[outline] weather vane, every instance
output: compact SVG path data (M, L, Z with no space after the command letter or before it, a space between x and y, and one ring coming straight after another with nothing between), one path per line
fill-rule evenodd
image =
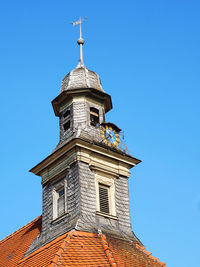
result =
M88 18L86 16L85 18L81 18L74 22L72 22L72 25L75 26L80 25L80 36L78 40L77 39L78 46L79 44L80 53L79 62L78 66L84 66L83 61L83 47L82 47L84 43L84 39L82 37L82 33L81 24L84 23L82 22Z

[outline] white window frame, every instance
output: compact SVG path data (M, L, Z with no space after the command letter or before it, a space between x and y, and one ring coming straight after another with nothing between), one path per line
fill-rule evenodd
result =
M52 193L53 191L53 220L58 219L56 218L62 217L65 213L66 215L67 209L67 186L65 178L64 181L61 182L54 186ZM58 216L58 212L57 207L58 205L59 193L63 188L64 190L64 213L62 215Z
M116 212L115 197L115 177L112 176L108 174L101 172L97 172L99 173L95 173L95 179L96 197L96 209L98 214L114 216L116 216ZM99 188L99 183L108 187L108 191L109 207L109 214L101 212L100 209L99 189Z

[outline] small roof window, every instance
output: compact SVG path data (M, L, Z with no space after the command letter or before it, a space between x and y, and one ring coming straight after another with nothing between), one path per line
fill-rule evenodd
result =
M97 127L99 126L99 110L93 107L91 107L90 110L90 125Z
M68 121L67 122L63 124L63 128L65 132L66 131L70 128L70 120Z
M66 110L63 114L63 119L65 119L70 116L70 110Z

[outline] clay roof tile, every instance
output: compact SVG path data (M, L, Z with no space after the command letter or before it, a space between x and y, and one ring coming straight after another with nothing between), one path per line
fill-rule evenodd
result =
M123 266L137 266L141 267L143 266L162 267L167 266L151 255L151 253L147 252L144 247L130 241L112 237L101 234L77 231L71 231L63 235L58 237L52 241L36 250L29 255L24 257L25 253L35 238L39 235L41 226L41 217L38 217L33 221L20 229L0 242L0 266L7 267L12 267L16 266L21 267L45 267L74 266Z

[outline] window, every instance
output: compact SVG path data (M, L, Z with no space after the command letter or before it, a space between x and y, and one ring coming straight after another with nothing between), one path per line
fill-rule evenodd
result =
M57 207L57 217L59 217L65 213L65 199L64 188L60 189L58 192Z
M99 110L93 107L91 107L90 110L90 125L97 127L99 126Z
M100 212L103 212L108 214L110 213L109 196L110 187L106 185L100 184L99 185L99 200Z
M62 183L57 185L56 185L53 190L53 219L54 221L57 217L58 218L66 213L66 192L65 188L67 188L63 185L66 183Z
M115 218L116 218L116 214L115 195L115 178L112 174L99 171L100 170L95 170L95 174L94 172L95 178L96 198L96 210L97 214L108 217Z
M63 128L65 132L66 131L70 128L70 120L68 121L67 122L63 124Z
M70 124L71 126L70 119L70 109L66 110L65 110L62 115L62 117L63 131L66 132L69 128L70 130Z
M69 115L70 117L70 110L68 110L64 112L63 115L63 119L66 119Z

